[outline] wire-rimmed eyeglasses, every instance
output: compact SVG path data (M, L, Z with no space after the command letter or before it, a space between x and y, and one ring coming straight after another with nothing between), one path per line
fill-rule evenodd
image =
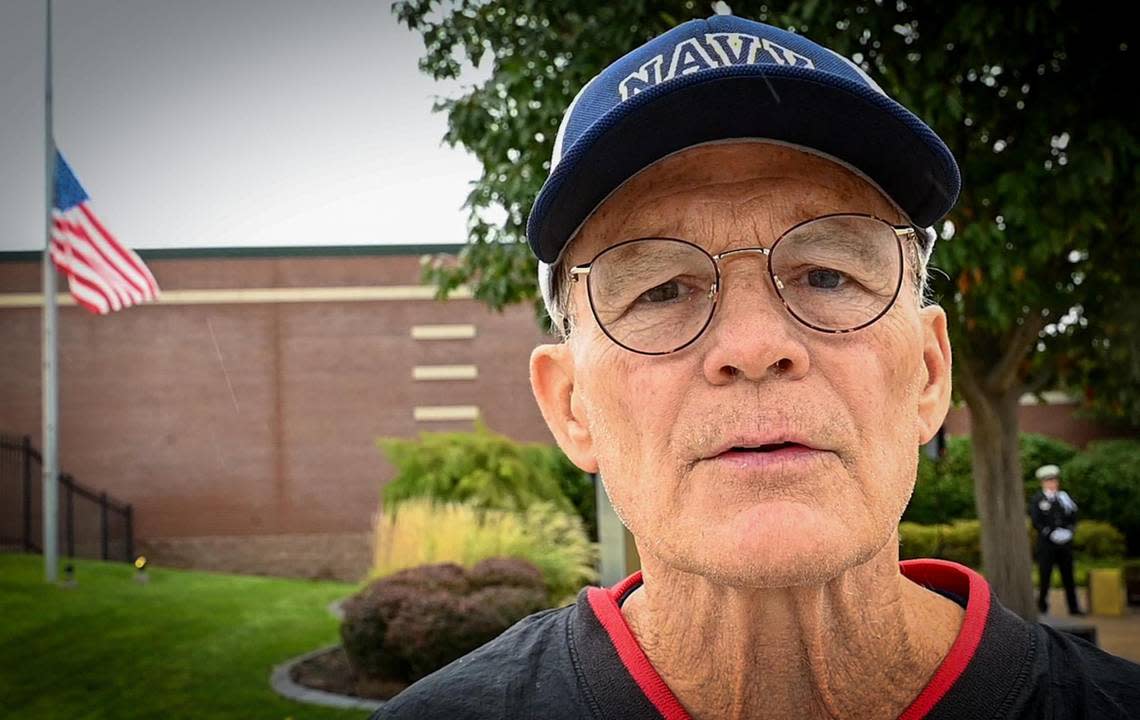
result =
M796 224L779 236L770 247L744 247L713 255L690 241L675 238L651 237L623 241L598 253L590 262L569 269L572 282L585 277L591 310L602 331L616 344L637 354L662 355L682 350L700 338L712 322L722 291L723 263L752 255L764 255L773 289L788 313L803 325L824 333L848 333L870 326L888 312L901 292L904 270L902 239L917 240L917 231L911 226L894 225L871 214L829 214Z

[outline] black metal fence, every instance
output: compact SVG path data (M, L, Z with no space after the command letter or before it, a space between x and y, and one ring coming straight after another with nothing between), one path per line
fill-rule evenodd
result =
M59 476L59 494L58 545L61 555L132 562L134 557L132 505L122 503L78 483L68 474L62 472ZM43 529L42 524L42 454L31 444L31 438L0 435L0 550L32 552L42 552Z

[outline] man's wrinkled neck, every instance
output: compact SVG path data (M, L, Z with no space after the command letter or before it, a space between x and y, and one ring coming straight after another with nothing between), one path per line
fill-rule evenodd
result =
M896 545L891 543L869 561L821 585L783 588L756 588L727 585L672 568L643 555L643 585L627 597L621 611L652 664L694 718L773 718L896 717L915 699L954 643L964 615L961 606L908 580L899 571Z

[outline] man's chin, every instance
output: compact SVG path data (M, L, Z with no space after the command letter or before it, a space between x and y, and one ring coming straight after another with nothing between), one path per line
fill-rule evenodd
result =
M845 570L865 560L864 545L867 539L838 521L833 513L825 513L818 507L795 502L774 502L755 506L722 523L714 530L701 533L701 540L686 552L678 547L678 555L687 554L692 562L691 572L707 576L716 582L747 587L783 587L822 584L833 579Z

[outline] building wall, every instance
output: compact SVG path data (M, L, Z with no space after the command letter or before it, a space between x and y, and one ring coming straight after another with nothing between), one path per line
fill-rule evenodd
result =
M1062 439L1080 448L1095 440L1119 436L1120 433L1078 416L1078 404L1074 401L1066 400L1041 404L1034 402L1023 402L1019 408L1018 414L1021 431L1041 434ZM972 429L969 410L964 406L950 410L945 423L946 433L953 435L968 435Z
M414 255L147 259L164 293L164 302L97 317L75 306L60 307L60 464L81 482L134 505L139 546L156 554L155 562L239 571L353 577L367 570L368 536L382 484L394 474L374 443L381 436L411 437L421 430L470 429L472 420L417 421L415 408L474 407L489 427L520 440L552 442L528 388L528 360L531 349L544 340L528 306L495 313L473 300L353 299L377 287L393 288L398 297L419 283L419 258ZM0 302L0 429L40 440L40 310ZM0 296L38 292L40 270L35 262L4 262L0 264ZM414 326L474 325L474 338L440 340L414 339ZM475 366L475 379L415 380L414 367ZM328 288L340 289L342 299L304 300ZM249 302L252 290L277 289L268 302ZM308 543L325 551L299 553ZM329 535L357 538L348 544Z
M380 436L412 437L421 430L470 429L472 420L422 420L465 413L473 406L491 428L519 440L552 442L529 389L528 356L543 340L529 307L513 307L499 314L470 299L435 301L419 284L419 254L346 254L329 251L328 255L146 257L164 292L164 301L97 318L74 305L60 308L60 466L83 483L134 505L137 546L158 564L242 572L356 579L367 573L371 551L370 533L381 487L394 473L374 444ZM7 259L0 264L0 431L40 438L40 313L35 301L41 276L37 261ZM1073 405L1022 406L1022 429L1057 436L1081 446L1105 433L1101 428L1073 417ZM458 326L474 337L432 340L414 337L441 325ZM946 420L949 433L969 432L968 411L955 408ZM417 376L477 376L469 379L418 380Z

